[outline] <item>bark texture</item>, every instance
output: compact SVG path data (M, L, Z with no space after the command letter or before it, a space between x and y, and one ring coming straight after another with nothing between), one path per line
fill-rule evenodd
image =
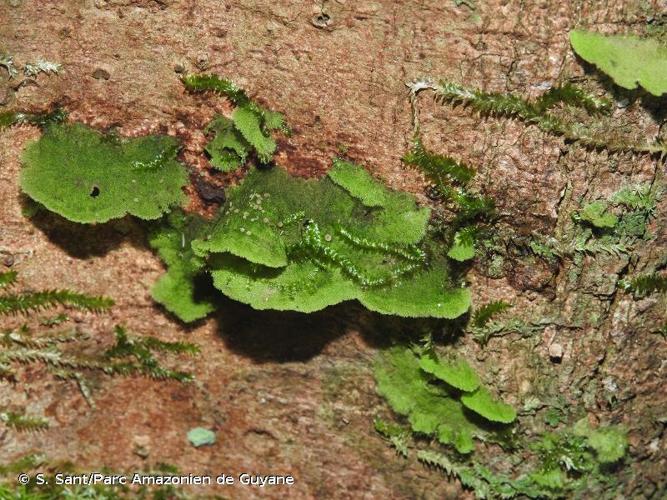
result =
M1 109L45 109L59 102L71 113L71 118L100 128L117 127L123 136L165 131L185 141L184 161L216 185L227 186L239 176L211 173L202 154L206 140L200 130L215 112L229 109L221 98L185 94L176 71L210 71L231 79L267 107L284 112L294 134L280 141L277 163L304 178L323 174L341 150L394 188L410 191L429 204L422 175L400 163L411 138L410 109L405 82L427 75L488 90L536 96L555 83L574 78L596 91L612 87L574 57L567 41L570 28L583 26L606 32L641 32L667 8L665 1L544 1L494 0L462 3L438 0L405 1L195 0L6 1L0 3L0 48L21 64L42 58L64 65L60 76L41 75L19 88L2 72ZM373 416L389 412L375 392L371 363L389 323L351 304L308 316L257 312L231 301L215 317L186 329L150 299L150 288L163 270L157 258L148 250L139 227L127 221L93 228L67 224L47 214L28 221L22 214L18 183L21 151L40 131L23 125L0 132L0 249L28 288L66 287L113 297L118 304L109 315L73 314L79 326L107 346L114 324L167 340L187 339L200 345L203 352L183 367L196 373L197 384L187 385L136 378L100 378L94 394L96 409L89 407L74 383L56 380L39 366L29 366L15 385L0 384L0 399L52 420L51 429L30 435L0 430L0 451L9 460L34 450L88 469L139 470L164 461L187 473L292 473L297 483L288 493L295 498L457 498L461 487L438 472L397 456L372 430ZM489 263L480 258L469 275L476 304L501 299L514 303L513 314L527 321L543 321L532 335L506 334L481 347L466 336L459 340L460 349L508 401L519 407L531 396L549 404L561 397L566 408L584 408L591 422L623 423L631 432L628 465L622 469L622 497L659 497L666 489L667 341L654 331L665 322L665 294L638 300L618 289L618 279L650 269L667 259L666 196L659 204L650 229L655 237L632 256L595 255L548 264L527 252L521 242L536 232L566 241L572 230L571 214L585 201L608 197L624 185L663 182L665 163L645 155L613 154L573 146L514 120L483 119L467 110L436 104L425 94L419 98L424 142L433 150L459 158L477 169L476 185L496 200L501 216L497 232L506 239L505 258L489 273ZM665 117L665 101L630 99L621 93L607 132L655 138ZM217 429L218 443L198 450L186 444L186 432L197 425ZM235 497L284 497L286 490L225 490L218 493ZM563 361L554 364L548 353L554 343L563 347ZM211 212L192 190L190 208ZM1 319L3 329L20 325L25 318ZM148 450L147 458L137 455L137 442ZM537 423L528 432L544 431Z

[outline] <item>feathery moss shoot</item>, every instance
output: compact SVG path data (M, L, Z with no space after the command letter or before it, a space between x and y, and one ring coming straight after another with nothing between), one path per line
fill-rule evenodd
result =
M46 290L46 291L11 293L7 293L0 295L0 315L17 314L26 314L30 312L43 310L60 305L96 312L100 312L109 309L114 303L112 299L105 297L88 295L68 290Z
M426 78L409 84L413 114L413 124L417 133L419 128L419 117L416 105L417 94L425 90L432 90L437 103L465 106L475 111L481 115L517 119L536 126L546 133L559 136L588 148L606 150L612 152L632 152L665 155L667 151L667 146L661 142L638 144L626 141L622 138L606 139L591 135L582 124L558 117L550 111L557 104L584 109L590 114L609 113L612 105L608 100L594 96L573 85L568 84L550 89L537 99L532 101L514 94L506 94L472 89L456 83L443 81L436 83Z
M8 111L0 113L0 130L15 125L34 125L43 128L53 124L61 123L66 121L68 115L66 111L61 108L56 108L51 111L43 112L22 112L18 111L14 112Z

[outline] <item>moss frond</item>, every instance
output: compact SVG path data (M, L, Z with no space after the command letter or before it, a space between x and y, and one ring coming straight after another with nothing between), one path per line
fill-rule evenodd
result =
M198 75L194 74L184 76L181 80L186 89L191 92L213 92L228 98L234 104L238 106L243 106L252 103L245 91L229 80L221 78L217 75L213 74L206 74Z
M389 441L399 454L406 458L408 457L408 441L410 434L409 430L399 425L385 421L379 418L375 418L374 423L375 430Z
M494 317L512 307L511 303L501 300L488 303L476 310L473 316L472 322L475 327L482 328Z
M186 89L191 92L212 92L225 97L236 106L232 116L232 120L220 115L216 116L207 127L207 132L212 131L216 133L206 147L206 151L210 156L212 165L224 172L232 171L244 164L249 153L255 151L260 163L269 163L276 149L276 144L271 135L271 131L278 130L289 134L289 130L281 113L264 108L249 98L245 92L231 81L212 74L203 75L187 75L181 79Z
M29 416L23 414L11 412L0 413L0 421L3 421L7 426L19 431L38 431L47 429L49 426L49 421L41 417Z
M560 103L575 107L580 107L592 114L600 113L605 114L609 114L612 108L612 104L610 100L605 98L599 98L592 94L587 92L581 88L570 83L567 83L561 86L552 87L536 100L535 106L538 110L545 111Z
M0 113L0 130L7 127L24 124L33 125L43 128L56 123L61 123L67 120L68 114L63 108L57 108L46 112L28 112L8 111Z
M11 285L15 283L17 276L17 272L13 271L7 271L9 272L4 272L0 273L0 288L6 287Z
M13 474L32 470L44 463L44 458L42 455L32 454L28 454L4 465L0 465L0 475L4 476L9 474ZM3 497L0 495L0 498L16 498L13 496ZM0 493L3 491L0 488ZM40 498L39 500L44 500Z
M0 345L7 347L11 347L13 345L17 345L28 348L35 349L49 348L56 345L85 339L87 336L74 329L73 330L45 336L33 336L28 328L25 326L17 331L8 331L0 335Z
M450 189L448 192L450 198L456 203L457 209L457 224L459 225L479 219L484 219L488 220L494 218L496 211L495 201L490 197L469 192L463 189Z
M104 353L104 357L111 362L104 367L104 371L110 374L119 374L124 375L141 374L157 379L171 379L183 382L191 382L194 378L190 373L164 368L155 357L152 351L167 351L175 353L186 353L193 354L199 352L198 347L192 344L177 342L173 343L160 341L151 337L140 337L130 336L122 326L115 326L116 344Z
M514 94L504 94L471 89L455 83L442 81L438 84L427 87L435 92L436 102L469 107L484 116L502 117L522 120L529 124L534 124L543 131L550 134L563 137L568 140L593 149L602 149L618 153L623 151L667 155L667 145L660 142L648 144L633 144L620 140L605 141L591 136L580 124L567 122L549 113L549 109L559 102L576 107L581 107L593 113L605 112L609 109L606 101L598 99L571 85L554 88L535 101L530 101Z
M421 140L419 137L415 137L411 149L403 158L403 162L409 165L417 167L423 171L431 181L435 183L437 187L442 187L451 183L457 183L465 186L475 175L474 169L447 156L432 153L425 149Z
M431 180L441 196L454 204L457 216L453 226L457 228L480 218L492 218L495 212L495 203L491 198L470 192L466 187L476 174L474 169L449 157L428 151L424 146L419 136L415 136L410 150L402 159L407 164L419 168Z
M46 309L61 305L97 312L103 311L109 309L114 303L112 299L106 297L89 295L75 292L68 290L45 290L47 291L30 292L26 292L14 294L7 294L0 297L0 315L15 314L19 313L24 314L33 311L37 311Z
M66 374L70 379L82 370L99 370L109 374L129 375L139 373L162 379L169 378L185 381L191 380L191 375L184 372L170 370L162 367L152 351L163 351L173 353L185 353L192 354L198 352L198 348L194 345L180 342L172 343L160 341L151 337L141 337L129 336L123 327L117 326L115 331L116 335L116 344L102 355L95 357L87 357L71 355L61 350L57 344L86 338L76 334L36 338L20 332L6 332L0 340L4 348L0 355L0 364L13 362L24 363L40 362L58 369L57 374Z
M638 185L625 187L614 194L611 199L613 203L624 206L632 210L645 212L648 217L654 217L658 200L661 194L660 190L651 189L651 184Z
M171 342L162 341L153 337L144 337L142 340L144 346L150 350L174 353L182 353L192 355L194 355L200 352L199 347L193 344L179 341Z
M268 163L276 149L276 142L264 131L262 126L263 122L262 114L259 113L250 106L245 105L237 108L233 114L232 119L236 128L247 142L255 149L258 157L262 163Z
M615 239L610 237L600 238L591 238L589 233L584 233L577 236L572 247L572 251L593 255L603 253L614 256L618 258L622 255L629 253L632 243L628 238Z
M664 276L657 273L653 273L645 275L638 276L628 281L621 283L622 287L627 291L631 292L638 297L644 297L656 292L667 292L667 276Z

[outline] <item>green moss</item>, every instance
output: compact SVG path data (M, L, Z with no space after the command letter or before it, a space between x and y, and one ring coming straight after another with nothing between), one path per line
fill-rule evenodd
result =
M468 408L478 414L491 421L507 424L515 420L517 415L515 410L509 405L495 400L487 389L481 387L471 393L466 393L461 396L461 402Z
M26 314L55 307L61 305L79 309L97 312L109 309L115 303L112 299L100 296L93 296L66 289L56 290L26 291L13 293L8 291L0 295L0 316L12 314ZM0 273L0 288L8 287L14 284L17 278L17 273L13 271Z
M638 276L631 279L626 279L619 281L619 285L625 290L634 294L635 298L641 298L656 292L667 292L667 276L662 276L656 272Z
M635 247L643 242L652 238L648 230L648 224L655 215L657 203L662 193L660 189L647 184L624 187L612 195L609 200L598 200L588 204L573 214L573 218L579 225L570 241L553 250L560 255L575 252L589 254L597 254L604 253L618 257L632 252ZM613 206L614 213L610 212Z
M211 165L224 172L229 172L234 170L244 164L250 151L250 147L238 130L234 126L233 121L223 116L217 116L207 127L207 131L214 132L214 136L204 149L210 156Z
M464 231L457 231L454 236L453 244L452 245L447 253L448 257L461 262L474 258L475 254L475 244L474 239L471 235Z
M633 36L605 35L598 33L576 30L570 33L570 41L576 53L586 61L595 65L602 71L610 76L616 84L627 89L635 89L640 85L649 92L657 96L667 92L667 47L655 40L649 39L642 39Z
M409 428L376 419L375 427L403 457L409 458L415 449L417 459L427 465L441 469L449 476L457 478L465 489L472 490L477 498L579 498L587 492L599 492L603 487L614 493L614 480L610 466L621 461L627 451L627 438L623 429L616 426L602 426L595 429L590 428L584 419L571 428L565 428L557 432L547 432L522 445L503 451L501 457L495 449L492 454L460 453L468 448L457 446L459 454L451 454L433 441L427 442L419 437L424 434L438 438L441 444L452 444L447 434L444 439L436 431L453 426L465 429L459 420L443 410L438 400L422 399L425 385L430 398L437 393L437 387L430 386L413 364L415 357L403 348L393 348L385 353L392 361L386 365L381 360L378 375L379 390L397 412L408 416ZM501 463L502 473L493 470L487 464L494 464L494 469ZM493 410L496 415L505 412Z
M25 415L21 413L9 412L0 412L0 419L6 426L18 431L35 431L44 430L49 427L49 421L41 417L31 416Z
M185 322L190 322L204 317L215 309L211 296L202 295L197 285L198 280L204 272L204 261L193 253L191 246L192 239L197 236L206 223L203 219L192 215L187 215L180 211L175 211L170 214L158 225L150 229L149 243L168 267L168 271L153 285L152 294L154 299Z
M187 90L191 92L214 92L227 98L235 105L249 105L251 102L245 91L237 86L231 81L220 77L214 74L205 74L199 75L194 74L184 76L181 81Z
M588 223L594 227L602 229L610 228L614 228L618 222L618 218L612 213L608 212L608 204L602 200L598 200L587 204L578 212L578 219Z
M504 474L494 473L488 468L477 462L463 463L453 460L444 454L429 450L422 450L417 453L418 459L425 464L442 469L446 474L459 480L464 488L474 491L476 498L482 499L493 498L534 498L538 499L549 498L563 498L567 490L563 473L558 469L541 470L522 475L515 479Z
M40 127L45 127L54 124L64 122L67 118L67 113L61 108L56 108L51 111L43 112L16 112L6 111L0 113L0 130L6 127L25 124L34 125Z
M162 366L154 354L158 352L183 353L192 355L199 352L199 348L193 344L182 342L166 342L150 336L138 336L129 334L124 327L117 325L114 330L116 341L114 345L104 353L105 364L102 369L108 374L131 375L143 375L158 379L170 379L182 382L191 382L193 378L192 374L181 370L175 370Z
M410 151L403 157L403 161L407 164L419 167L436 185L442 189L446 186L453 183L455 184L466 185L472 180L475 175L475 171L470 167L450 157L436 154L427 150L419 137L415 137Z
M0 272L0 288L6 287L11 285L15 283L17 278L17 272L13 271L7 271L5 272Z
M454 358L445 360L439 359L434 353L430 352L422 355L419 359L419 367L425 372L457 389L467 392L475 391L479 387L480 383L479 377L476 373L464 359L460 358Z
M276 149L276 143L271 137L262 130L263 120L261 114L248 107L239 107L233 113L232 120L236 128L247 142L254 148L261 162L265 163L269 162Z
M408 456L408 448L407 441L411 432L402 426L376 418L374 422L375 430L389 440L389 441L399 454L407 458Z
M407 417L413 432L435 437L440 443L453 446L460 453L470 453L473 449L473 438L491 439L497 431L481 425L466 412L463 398L480 391L479 380L471 369L464 361L442 362L432 354L418 356L411 349L398 346L385 351L377 360L375 370L378 391L396 412ZM479 411L480 405L475 405L473 410L489 421L507 423L511 422L507 408L494 401ZM451 391L435 382L434 378L446 381L448 385L458 388L470 388L477 392L459 394Z
M211 162L214 167L224 172L230 172L244 164L250 153L254 152L261 163L269 163L276 149L276 144L271 135L272 131L279 130L285 133L289 132L281 113L269 110L252 101L245 92L229 80L223 79L216 75L188 75L181 80L188 91L195 92L214 92L227 98L237 106L232 115L231 120L221 115L215 117L206 130L215 134L205 148L211 158Z
M636 144L623 138L607 137L600 137L594 126L587 127L578 122L563 119L550 109L558 103L574 109L581 108L590 113L608 113L611 108L609 101L592 95L577 87L568 84L550 89L539 98L531 101L518 95L482 91L451 82L442 81L438 83L425 79L417 81L410 85L413 96L424 90L433 90L437 101L471 108L483 115L518 119L535 126L544 132L557 136L593 149L605 149L612 152L629 151L652 154L666 152L666 146L660 141Z
M178 146L175 139L164 136L152 136L122 140L107 136L81 124L69 125L54 125L47 128L41 138L27 147L23 157L24 167L21 173L21 187L26 194L49 209L72 221L84 223L103 222L129 214L145 219L157 219L172 206L180 203L183 199L182 188L188 179L185 170L175 159Z
M497 315L512 307L510 303L501 300L499 301L494 301L486 304L478 309L474 312L472 322L473 326L480 329L484 327Z
M334 159L334 168L329 171L328 175L330 180L344 189L352 196L359 199L364 206L371 207L385 207L389 202L389 198L387 190L380 184L372 178L368 172L351 163L338 159Z
M192 242L196 255L207 258L215 286L231 298L247 303L258 309L273 309L311 312L342 301L357 299L370 309L383 313L414 317L418 316L457 317L469 308L469 292L453 285L446 259L431 252L432 245L425 232L430 211L418 207L411 196L386 189L358 166L338 161L327 178L319 180L306 180L292 177L280 169L252 171L240 185L229 192L227 204L203 235Z
M21 328L0 331L0 379L17 381L19 367L28 364L41 364L58 378L74 380L78 385L82 394L90 405L94 406L88 381L88 374L95 372L110 375L126 375L139 374L160 379L172 379L184 382L193 380L189 373L164 367L154 354L155 352L190 353L198 352L196 346L180 342L164 342L152 337L131 336L121 325L115 328L116 343L109 349L101 353L91 353L91 345L85 341L90 337L76 329L54 331L49 328L36 334L24 324ZM0 316L6 314L31 312L61 305L87 310L100 311L108 308L114 303L110 299L90 296L70 291L31 291L21 293L0 295ZM7 426L19 431L38 431L48 427L49 421L43 418L5 409L0 404L0 420ZM71 321L67 315L60 314L54 318L41 319L40 324L49 327L54 327Z
M420 138L416 136L413 141L410 151L402 158L406 164L419 168L427 176L444 200L452 204L456 215L456 219L453 224L454 229L464 229L459 235L461 240L454 254L464 251L463 255L469 255L471 247L474 243L474 227L470 225L484 219L491 219L495 211L495 205L492 199L472 192L466 187L473 178L476 172L471 168L449 157L430 152L423 145Z
M619 461L625 456L628 446L627 432L621 426L601 426L593 429L585 418L578 421L574 426L573 431L576 436L580 436L586 439L586 446L595 452L597 460L604 464L614 463Z

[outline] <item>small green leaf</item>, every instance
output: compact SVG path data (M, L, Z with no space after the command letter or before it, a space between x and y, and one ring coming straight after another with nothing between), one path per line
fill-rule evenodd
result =
M613 463L619 460L625 455L628 443L625 433L615 428L607 427L608 428L598 429L591 432L588 438L588 444L596 451L598 459L604 463Z
M444 360L438 359L433 352L420 356L419 365L421 369L457 389L467 392L471 392L478 388L480 384L480 380L476 373L463 358L456 358L449 360Z
M4 272L0 272L0 288L11 285L16 282L17 276L17 272L15 271L8 271Z
M629 89L635 89L639 85L652 94L658 96L667 92L667 47L652 39L641 39L633 36L607 35L591 32L575 30L570 33L570 41L576 53L586 61L595 65L602 71L610 76L619 86Z
M562 470L555 468L548 468L532 472L529 476L530 480L537 485L548 489L548 491L561 491L564 487L566 483L566 477Z
M386 189L380 184L365 170L349 162L336 158L333 163L333 167L329 170L328 175L331 180L346 190L353 196L359 199L365 206L372 207L380 207L386 205Z
M633 210L646 212L648 214L654 214L657 202L660 196L660 192L651 190L651 184L638 184L640 185L627 186L619 190L612 196L611 201L617 204L625 206Z
M472 393L466 393L461 396L461 402L469 409L491 421L508 424L512 422L516 419L516 412L513 407L505 403L495 400L486 388L481 387Z
M584 206L579 212L578 215L580 219L587 222L597 228L614 228L618 222L618 218L612 213L608 212L608 206L606 202L602 200L598 200Z
M556 427L560 424L563 419L563 413L561 409L554 407L550 407L547 411L544 416L544 421L552 427Z
M601 426L595 429L591 428L587 418L584 417L575 424L574 431L575 435L584 436L587 440L587 445L595 451L598 459L603 463L614 463L624 457L628 446L627 433L621 426Z
M215 135L205 147L206 152L211 156L211 164L218 169L224 172L230 172L238 168L246 161L248 153L250 147L247 142L235 128L232 121L222 116L217 116L209 125L206 129L215 131Z
M451 258L458 261L465 261L474 258L475 252L474 238L466 232L458 230L454 237L453 243L447 254Z
M195 285L195 280L203 271L204 261L194 254L191 248L191 240L204 226L204 220L198 217L186 215L181 211L174 211L160 224L152 229L149 238L149 244L159 255L168 266L168 270L154 285L152 289L152 297L169 311L179 317L182 321L191 322L204 317L214 310L214 305L211 298L200 296Z
M413 142L411 150L402 158L406 164L419 167L426 175L429 179L435 183L437 187L443 187L450 183L456 183L461 185L465 185L469 183L475 175L475 171L466 165L458 162L450 157L432 153L425 149L421 140L417 136Z
M199 447L207 445L213 445L216 441L216 437L214 432L208 429L200 427L197 427L190 430L187 434L187 438L190 443L195 447Z
M279 112L267 110L263 110L262 114L264 121L264 127L268 130L280 130L285 131L287 128L284 119L284 115Z
M644 297L655 292L667 292L667 276L663 276L657 273L650 273L652 274L641 275L634 278L629 281L624 280L622 284L625 290L633 292L636 297Z
M440 391L429 384L419 367L418 359L410 349L397 346L386 351L379 356L375 369L375 376L378 386L377 391L387 399L392 408L398 413L406 416L414 432L436 436L442 444L451 444L461 453L470 453L473 448L473 436L485 436L484 431L476 426L466 415L460 402L448 396L445 391Z
M200 92L211 91L227 97L232 103L239 106L252 104L246 93L231 81L220 77L214 74L204 74L202 75L187 75L182 78L182 82L186 89L191 92Z
M240 106L234 111L232 117L234 124L245 140L255 149L260 160L265 163L269 162L276 149L276 144L274 140L263 132L261 126L261 115L249 107L245 106Z

